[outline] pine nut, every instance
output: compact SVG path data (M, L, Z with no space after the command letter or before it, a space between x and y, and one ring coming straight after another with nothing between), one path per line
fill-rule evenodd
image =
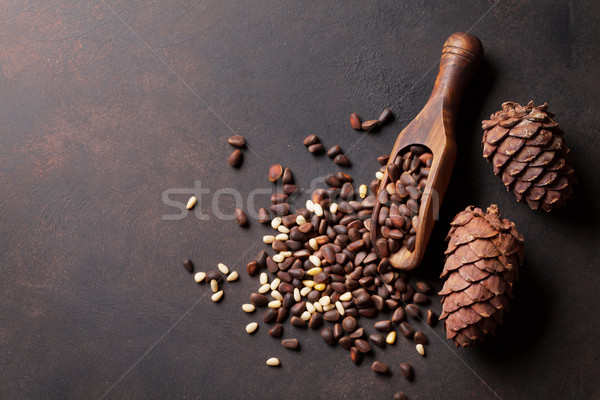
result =
M323 311L326 312L331 310L337 307L332 303L329 304L328 304L324 306L323 307Z
M315 215L319 216L319 217L323 216L324 212L322 206L318 203L314 205L314 211Z
M284 261L285 258L280 254L277 254L272 257L272 258L276 263L280 263Z
M282 221L280 217L275 217L271 222L271 227L274 229L279 229L277 228L281 225Z
M258 293L263 294L268 292L269 290L270 292L270 285L268 284L264 284L258 289Z
M266 272L262 272L259 277L259 281L261 285L267 284L268 282L268 276Z
M323 308L321 304L318 302L314 302L313 305L316 310L317 311L322 313L323 312Z
M309 241L309 245L313 250L317 251L319 248L318 244L315 238L311 238Z
M319 283L314 285L314 289L318 291L322 291L325 290L326 286L326 284L324 283Z
M275 236L271 235L267 235L263 236L263 242L266 244L272 244L275 240Z
M238 271L233 271L228 275L226 279L228 282L232 282L238 279L239 275L237 272Z
M206 276L206 273L204 272L199 272L194 275L194 280L198 283L199 283L205 280Z
M275 290L274 289L271 293L271 296L275 299L281 301L283 301L283 297L279 291Z
M389 344L391 344L395 343L397 335L395 331L391 331L387 334L386 338L386 342Z
M321 268L318 266L312 268L305 272L310 276L315 276L322 272L322 268Z
M215 293L219 290L218 287L218 283L214 278L210 283L211 290Z
M277 289L280 283L281 282L279 278L275 278L271 283L270 285L270 289L274 291L275 290Z
M186 207L188 210L192 209L195 205L197 201L197 198L195 196L191 196L193 197L190 197L187 203Z
M341 316L344 316L345 314L345 310L341 302L339 301L338 300L335 304L335 307Z
M282 251L278 254L282 255L285 258L287 258L292 256L292 252L290 251Z
M304 286L300 291L301 296L307 296L312 290L312 288L307 286Z
M218 263L218 266L217 266L219 270L222 274L227 275L229 273L229 269L226 265L222 263Z
M306 280L302 281L303 285L309 288L313 288L315 286L315 282L312 280Z
M352 300L352 293L350 292L344 292L339 298L339 300L344 301L348 301Z
M250 322L246 327L246 332L250 334L256 331L258 327L258 323L254 322Z
M396 194L396 191L395 186L393 182L391 182L386 185L386 189L388 192L388 193L390 196Z
M425 349L423 345L421 344L417 344L416 347L417 352L422 356L425 356Z
M306 201L306 209L311 212L314 212L315 208L315 205L313 201L309 199L309 200Z
M218 302L222 297L224 293L221 289L220 291L219 291L215 293L211 296L211 300L214 302Z
M305 321L308 321L311 317L311 313L307 311L305 311L301 314L300 318Z
M359 186L359 192L360 198L365 198L367 194L367 186L363 184Z
M382 180L384 175L383 172L379 171L377 171L375 175L378 180Z
M309 261L316 267L320 267L321 265L321 261L317 256L313 255L312 255L310 256L309 257Z
M330 206L330 212L333 214L337 213L338 209L338 204L336 203L332 203Z
M300 302L301 300L301 294L299 289L298 288L294 288L294 293L293 291L294 299L296 302Z
M194 268L193 264L191 260L192 259L186 258L187 259L183 260L183 267L190 273L192 273Z
M239 168L241 166L243 159L243 154L240 149L235 149L232 153L227 160L229 165L235 168Z
M251 304L247 303L242 305L242 310L247 313L251 313L255 311L255 306Z
M279 233L275 238L275 240L280 241L285 241L289 239L289 237L288 235L284 233Z
M291 231L286 227L287 226L281 225L276 229L280 232L283 233L287 234Z
M298 215L296 219L296 223L299 227L307 222L303 215Z
M307 302L305 306L307 311L312 314L312 313L316 312L316 309L312 303Z
M331 300L329 296L324 296L319 299L319 303L323 306L330 304Z
M281 307L281 301L277 300L274 300L270 302L269 301L268 306L269 308L273 308L276 309Z
M272 357L273 358L269 358L266 362L266 365L273 367L276 367L280 365L280 362L278 358Z

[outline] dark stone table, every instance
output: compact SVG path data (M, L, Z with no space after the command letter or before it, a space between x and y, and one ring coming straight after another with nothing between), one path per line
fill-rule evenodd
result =
M0 4L0 163L1 171L0 210L0 397L4 399L265 398L388 398L401 389L412 399L591 399L600 397L598 357L599 245L598 101L600 60L599 8L595 1L514 1L356 2L301 4L295 2L29 1ZM245 203L254 188L273 189L266 177L268 166L277 161L293 170L301 187L309 187L313 178L339 169L325 157L311 157L300 144L305 136L316 132L327 146L341 144L355 165L349 170L358 182L370 182L377 167L376 157L389 151L398 132L419 112L433 86L442 43L454 31L468 31L481 38L487 55L463 100L458 128L459 156L446 199L425 260L417 274L441 285L443 239L452 215L467 206L497 204L526 237L526 259L506 323L478 349L456 349L445 339L441 323L432 331L418 324L432 340L423 359L405 339L383 352L378 350L357 368L343 349L327 347L316 332L284 329L303 343L300 353L289 352L268 336L264 325L251 337L243 329L254 317L243 313L239 306L259 283L242 272L240 281L227 285L224 300L216 306L180 265L183 257L191 257L199 269L210 269L221 261L240 272L263 245L260 238L268 229L253 221L247 230L214 214L231 215L234 205L233 189ZM551 215L532 211L512 198L481 155L481 122L508 100L524 102L549 103L570 145L579 183L567 208ZM397 120L380 133L364 135L349 128L348 115L356 110L362 117L376 117L385 106L393 109ZM191 213L182 219L163 218L180 212L167 201L185 202L196 182L208 191L198 207L209 219ZM245 135L249 144L242 169L233 171L225 162L232 149L225 140L234 132ZM392 377L375 376L368 366L374 358L391 364ZM413 363L417 378L412 384L403 379L397 366L404 361ZM282 368L267 368L265 359L278 355ZM269 202L264 194L256 197L257 205ZM431 308L441 311L438 297Z

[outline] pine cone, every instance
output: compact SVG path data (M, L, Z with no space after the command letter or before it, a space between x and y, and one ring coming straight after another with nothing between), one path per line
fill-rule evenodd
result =
M481 125L484 130L483 142L483 155L488 161L492 161L495 175L501 175L507 190L512 190L519 202L524 201L533 209L540 208L548 212L565 205L566 201L573 193L572 187L576 180L573 174L573 168L569 165L567 155L569 151L562 137L563 132L553 119L554 115L547 111L547 103L536 107L532 100L525 107L513 102L502 103L502 110L492 115L490 120L484 120Z
M441 277L446 279L440 294L442 298L442 313L439 319L443 319L448 339L452 339L456 346L467 347L481 342L487 333L494 333L496 326L502 322L504 308L508 310L508 298L512 298L512 287L517 278L517 271L523 260L524 248L524 239L516 229L514 223L506 219L501 219L496 205L491 205L485 214L481 209L470 206L456 216L453 221L447 239L446 261Z

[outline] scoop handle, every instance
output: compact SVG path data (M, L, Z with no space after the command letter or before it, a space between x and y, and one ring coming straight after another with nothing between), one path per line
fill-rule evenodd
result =
M448 37L443 47L439 70L430 100L438 96L443 97L443 105L446 110L452 112L456 112L460 103L460 99L466 87L474 73L483 56L483 46L478 38L467 33L457 32Z

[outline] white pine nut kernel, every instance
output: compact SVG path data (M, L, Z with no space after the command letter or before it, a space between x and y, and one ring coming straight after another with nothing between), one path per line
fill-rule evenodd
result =
M276 309L281 307L281 301L277 300L274 300L270 302L269 301L268 306L269 308L273 308Z
M229 273L229 269L226 265L222 263L218 263L218 266L217 266L219 270L222 274L227 275Z
M186 205L186 207L188 210L192 209L195 205L197 201L197 198L195 196L191 196L193 197L190 197Z
M318 302L314 302L313 305L316 311L320 312L321 313L323 312L323 308L321 304Z
M301 314L300 318L305 321L308 321L311 317L311 313L307 311L305 311Z
M329 304L328 304L324 306L323 307L323 311L326 312L331 310L337 307L333 304L331 303Z
M211 300L214 302L216 302L220 301L223 296L224 292L221 290L215 293L211 296Z
M384 175L383 172L379 171L377 171L375 175L375 176L378 180L382 180Z
M280 226L282 221L280 217L275 217L271 222L271 227L276 230Z
M311 238L309 241L309 246L315 251L319 249L318 243L317 242L315 238Z
M395 343L395 342L397 335L395 331L390 331L386 337L386 341L388 344L392 344Z
M279 287L280 282L281 282L279 278L275 278L271 283L270 285L270 289L274 291L275 290Z
M219 290L218 287L218 283L214 278L210 283L211 290L215 293Z
M296 302L300 302L301 300L301 294L299 289L298 288L294 288L294 292L293 293L294 299Z
M239 276L238 272L237 271L233 271L228 275L226 279L228 282L232 282L237 280Z
M271 296L275 299L281 301L283 301L283 297L279 291L275 290L274 289L271 293Z
M335 304L335 307L340 315L343 316L345 315L345 310L341 302L339 301L338 300Z
M273 358L269 358L266 362L266 365L273 367L276 367L280 365L280 362L278 358L272 357Z
M359 186L359 192L360 198L365 198L367 194L367 186L363 184Z
M259 281L261 285L267 284L268 282L268 276L266 272L262 272L259 277Z
M280 263L284 261L285 257L280 254L277 254L272 257L272 258L276 263Z
M304 286L300 291L301 296L307 296L312 290L312 288L307 286Z
M268 292L269 290L270 292L270 285L268 284L264 284L258 289L258 293L263 294Z
M204 272L197 272L194 276L194 280L198 283L199 283L205 280L206 276L206 273Z
M338 209L338 204L336 203L332 203L330 206L330 212L333 214L337 213Z
M288 235L284 233L279 233L275 238L275 240L280 241L285 241L289 239L289 237Z
M299 227L307 222L303 215L298 215L296 219L296 223Z
M417 352L422 356L425 356L425 349L423 345L421 344L417 344L416 347Z
M352 293L350 292L346 292L341 295L340 294L339 300L344 301L348 301L352 300Z
M323 306L330 304L331 300L329 296L324 296L319 299L319 303Z
M278 254L282 255L285 258L287 258L292 256L292 252L290 251L282 251Z
M312 289L314 287L315 283L313 280L303 280L302 282L304 286L305 286Z
M314 205L314 211L315 215L319 216L319 217L323 216L324 211L321 205L317 203L317 204Z
M266 244L272 244L275 240L275 236L271 235L264 235L263 238L263 242Z
M258 323L254 322L250 322L246 327L246 332L250 334L256 331L258 327Z
M318 256L312 255L310 256L309 257L309 261L316 267L320 267L321 265L321 261Z
M285 233L286 234L290 232L290 228L289 230L286 226L283 225L281 225L278 227L278 231L282 233Z
M311 314L317 311L316 310L316 309L312 303L307 302L305 306L306 306L306 310Z
M247 303L242 305L242 310L247 313L251 313L255 311L255 306L253 304Z
M315 205L313 201L309 199L309 200L306 201L306 209L311 212L314 212L315 208Z

